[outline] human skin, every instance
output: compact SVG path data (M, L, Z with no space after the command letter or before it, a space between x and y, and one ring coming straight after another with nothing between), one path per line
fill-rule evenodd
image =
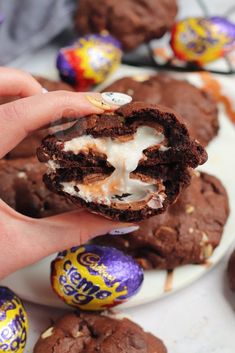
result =
M114 222L87 212L80 210L41 219L32 219L16 212L0 199L0 279L21 268L34 263L51 254L83 243L93 237L116 230L122 233L127 233L130 226L130 232L134 224ZM106 110L115 110L118 106L110 105L104 102L100 94L88 92L84 93L77 93L65 91L52 92L44 94L41 85L29 74L15 69L0 67L0 96L21 97L13 102L0 105L0 158L2 158L23 139L33 131L47 126L65 116L69 118L76 118L94 113L102 113Z

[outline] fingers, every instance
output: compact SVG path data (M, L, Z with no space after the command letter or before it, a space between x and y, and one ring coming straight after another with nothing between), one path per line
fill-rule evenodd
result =
M134 231L133 224L115 222L83 211L81 212L77 211L38 220L25 217L19 214L0 201L0 231L1 235L0 240L1 253L0 262L0 278L2 278L10 273L40 260L45 257L50 255L77 245L83 244L93 237L99 235L105 234L113 230L119 230L120 233L126 233Z
M26 97L42 93L42 86L29 74L23 71L12 68L0 67L0 75L1 79L0 84L0 96L11 96Z
M100 93L77 93L65 91L59 91L40 94L19 100L6 104L0 106L0 139L1 143L0 148L0 158L10 151L14 147L29 133L44 126L48 125L64 117L79 117L90 114L95 113L99 114L105 111L111 111L118 107L114 105L110 105L104 101Z

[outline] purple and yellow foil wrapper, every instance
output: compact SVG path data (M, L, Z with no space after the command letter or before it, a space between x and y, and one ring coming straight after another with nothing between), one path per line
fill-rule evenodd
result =
M57 258L51 263L51 281L52 287L56 294L65 302L69 305L85 310L105 310L120 304L124 302L137 293L143 281L143 271L133 258L116 249L112 248L95 245L85 245L83 246L75 247L58 254Z
M0 352L8 352L23 353L26 343L28 331L28 320L26 312L22 303L20 299L9 289L5 287L0 287Z
M224 18L220 17L216 17L204 18L200 17L196 18L192 17L181 21L175 24L172 30L171 42L170 43L176 57L181 60L189 62L194 62L200 65L203 65L222 57L235 48L235 25Z
M100 35L96 34L90 35L79 38L72 46L63 48L59 52L57 59L57 68L59 71L61 78L66 82L73 85L78 91L82 91L90 89L93 86L103 82L108 76L111 73L120 65L122 54L120 43L113 37L107 34Z

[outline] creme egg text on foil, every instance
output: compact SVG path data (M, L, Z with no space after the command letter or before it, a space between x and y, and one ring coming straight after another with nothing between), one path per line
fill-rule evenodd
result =
M95 245L85 245L76 247L58 254L57 258L52 262L51 269L51 281L53 289L60 298L69 305L80 308L84 310L104 310L122 303L132 296L137 293L143 280L143 272L139 265L129 256L116 249L112 248Z

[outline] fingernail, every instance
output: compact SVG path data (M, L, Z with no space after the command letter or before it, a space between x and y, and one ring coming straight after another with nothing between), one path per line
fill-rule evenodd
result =
M43 87L42 86L42 91L43 95L44 93L48 93L48 90Z
M98 108L105 110L111 110L112 108L112 106L107 103L104 102L100 94L101 99L100 97L100 99L96 97L92 96L88 96L87 94L86 98L91 104Z
M131 102L132 101L132 97L126 94L117 92L102 92L101 95L104 101L108 103L108 104L120 106L124 105Z
M108 233L111 235L118 235L127 234L135 231L139 229L139 226L129 226L131 227L120 228L112 230Z

